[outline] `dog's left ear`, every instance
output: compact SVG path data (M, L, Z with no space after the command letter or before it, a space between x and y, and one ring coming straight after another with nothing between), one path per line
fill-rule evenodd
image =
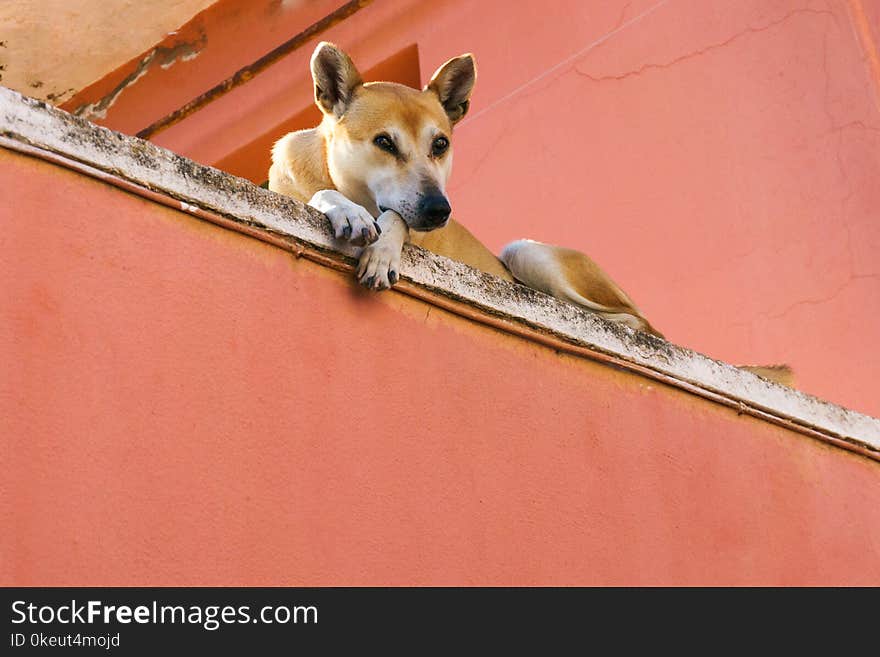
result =
M473 55L469 53L452 59L447 62L438 69L425 89L436 93L450 120L454 124L463 118L468 110L470 96L476 80L476 69Z

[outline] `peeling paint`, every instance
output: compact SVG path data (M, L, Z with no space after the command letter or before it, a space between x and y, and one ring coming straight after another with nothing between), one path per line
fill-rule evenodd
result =
M236 72L210 89L137 133L137 136L143 139L149 139L158 132L169 127L242 84L247 82L270 66L312 40L325 31L369 5L373 0L351 0L309 26L269 52Z
M62 91L53 92L46 94L46 99L51 102L56 104L60 101L66 96L71 96L75 91L72 87Z
M79 106L72 113L87 119L101 119L106 118L107 112L115 103L124 91L135 84L157 64L161 69L166 70L170 68L179 61L186 62L195 59L207 45L207 34L202 29L197 40L180 43L170 47L160 46L153 49L140 61L135 70L124 78L107 94L95 102Z

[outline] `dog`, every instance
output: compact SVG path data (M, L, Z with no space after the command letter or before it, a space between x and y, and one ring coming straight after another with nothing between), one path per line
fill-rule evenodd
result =
M506 280L519 283L587 309L610 320L661 337L629 297L593 260L578 251L524 239L508 244L497 257L451 215L451 207L445 191L453 160L452 136L454 126L466 116L476 79L474 55L465 54L445 62L422 90L391 82L364 82L349 56L334 44L321 41L310 60L315 102L324 116L318 127L289 133L273 145L268 189L298 199L327 215L335 237L362 247L356 272L359 284L377 291L390 288L398 281L401 250L407 241ZM790 372L786 366L751 367L755 373L787 384Z

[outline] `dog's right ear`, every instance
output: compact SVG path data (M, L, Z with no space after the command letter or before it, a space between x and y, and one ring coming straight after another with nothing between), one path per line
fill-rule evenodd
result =
M328 42L320 42L316 48L311 59L311 70L314 83L315 102L323 113L333 115L338 118L344 114L352 98L354 89L362 84L362 78L348 55L336 46Z
M462 119L469 109L469 101L476 79L476 68L473 55L468 53L452 59L448 61L435 72L431 80L424 90L432 90L437 96L452 124L456 123Z

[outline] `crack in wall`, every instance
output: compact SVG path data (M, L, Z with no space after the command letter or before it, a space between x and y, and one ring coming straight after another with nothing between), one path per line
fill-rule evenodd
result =
M622 9L619 17L617 22L611 30L616 30L620 28L623 24L626 18L626 16L630 8L632 3L626 3Z
M852 274L829 295L817 298L801 300L794 303L788 306L778 313L761 315L764 319L771 320L780 318L788 314L796 308L805 305L820 305L833 300L850 285L859 280L870 279L880 280L880 275L872 274Z
M670 0L660 0L641 13L625 22L619 22L617 26L583 48L549 68L539 75L525 82L503 96L497 99L479 111L465 118L458 127L464 127L492 110L497 106L515 97L527 88L546 78L557 71L562 70L565 75L574 61L582 57L592 50L598 47L621 32L644 20L653 13L667 4ZM624 19L631 2L623 8L619 21ZM560 77L555 78L551 79L551 83Z
M807 8L793 10L782 17L763 26L759 27L748 26L743 30L722 41L679 56L666 63L647 63L636 69L618 75L594 76L576 67L572 70L577 74L594 82L611 81L609 80L619 81L638 76L650 70L666 69L687 60L702 56L727 46L745 36L766 31L786 22L798 15L807 14L834 16L832 11Z
M832 126L826 134L837 133L847 129L856 128L862 130L876 132L880 133L880 128L871 126L860 120L854 120L840 125Z
M862 132L880 132L880 130L860 120L852 120L841 124L832 111L831 83L832 78L828 68L828 40L831 28L830 24L823 36L822 72L824 77L823 100L823 111L831 127L823 134L836 136L835 159L840 178L840 187L845 189L838 202L838 221L845 231L845 248L847 255L848 271L844 280L831 294L815 299L808 299L793 303L779 313L763 315L767 319L779 319L802 305L819 305L832 301L855 281L867 279L880 280L880 274L862 273L857 271L853 249L852 227L848 220L849 204L859 191L858 185L854 184L846 165L843 152L845 132L854 128Z
M89 120L106 118L107 112L115 103L123 92L135 84L153 68L157 65L164 70L168 69L179 61L185 62L196 58L207 44L207 35L202 28L196 40L183 42L170 46L157 46L141 59L134 71L126 76L108 93L95 102L81 105L72 111L73 114Z
M847 208L851 200L859 191L853 187L844 161L842 150L845 130L854 130L876 132L880 133L880 129L857 119L843 123L836 119L831 109L831 78L828 68L828 34L838 19L832 10L825 9L801 8L793 10L781 17L762 26L749 26L723 40L681 55L665 63L646 63L638 68L615 75L594 76L575 66L574 72L594 82L611 81L620 81L639 76L646 72L669 68L682 62L702 56L727 46L746 36L763 32L778 26L800 15L824 15L832 19L822 36L823 111L831 127L823 135L835 135L837 139L834 155L842 186L845 190L839 200L838 220L845 230L845 249L848 255L849 270L842 282L826 295L796 301L777 312L760 313L753 319L773 320L780 319L802 306L820 305L832 301L853 283L862 280L880 280L880 274L862 273L855 271L852 248L852 228L847 221ZM730 326L750 326L754 320L747 322L736 322ZM757 249L752 249L736 258L750 256Z

